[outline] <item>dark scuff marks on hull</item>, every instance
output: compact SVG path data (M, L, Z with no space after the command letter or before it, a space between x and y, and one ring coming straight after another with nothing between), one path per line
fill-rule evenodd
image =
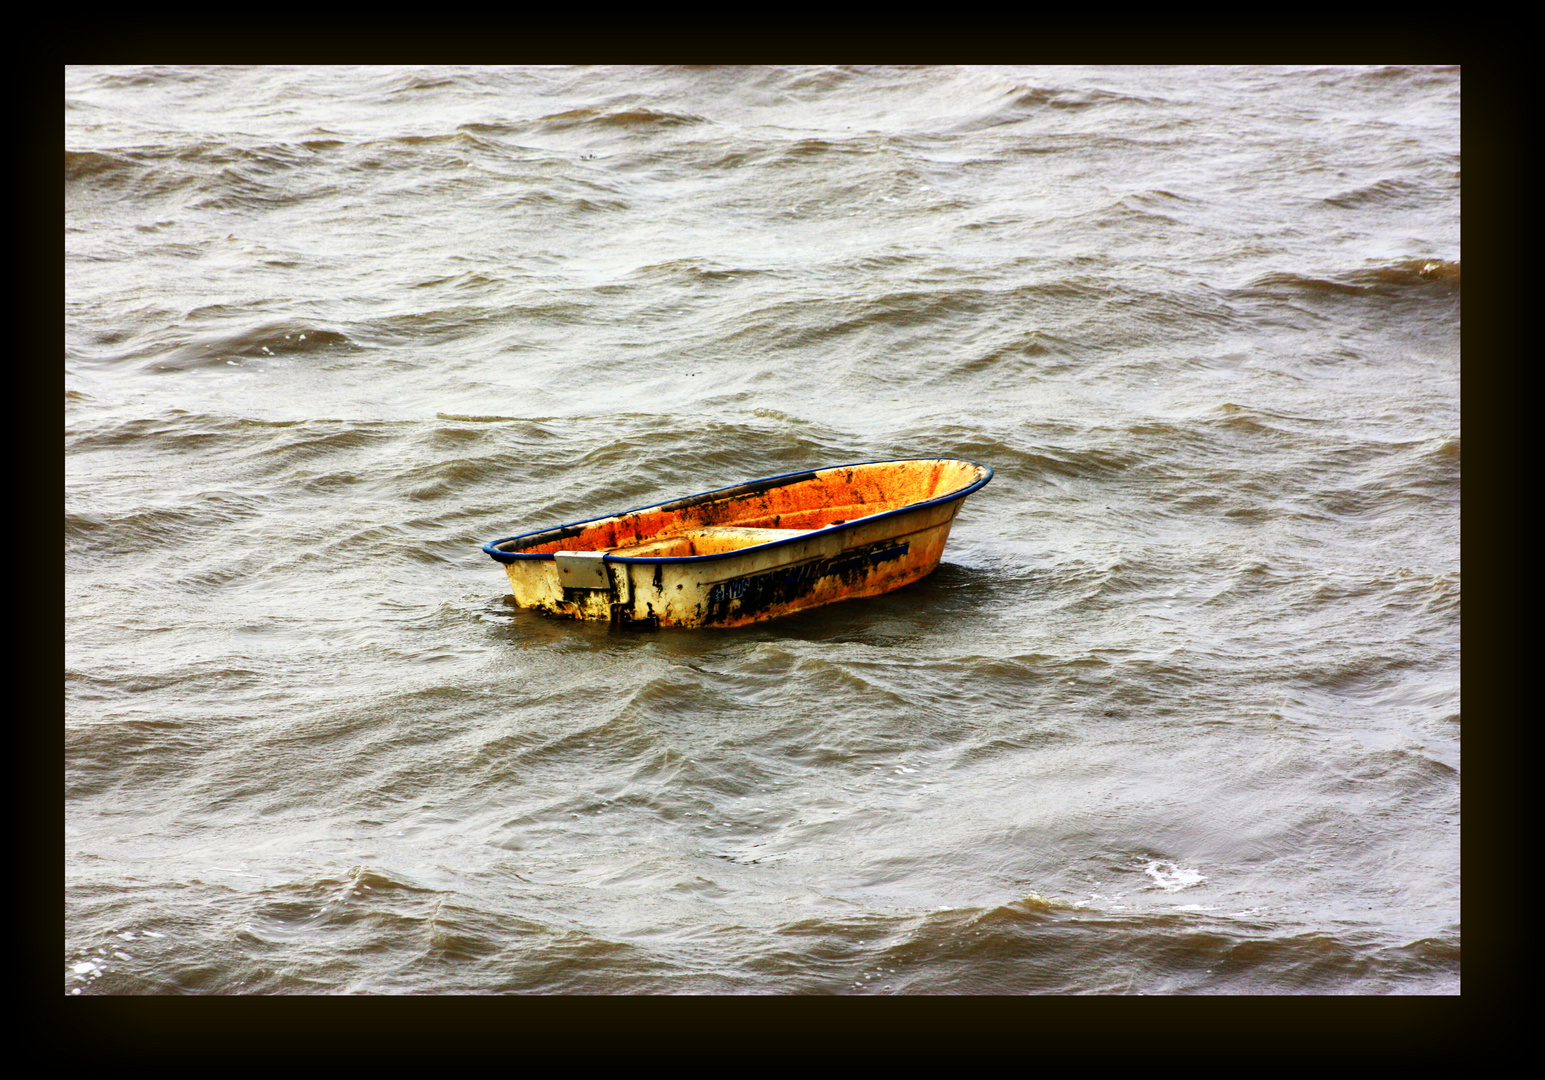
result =
M709 592L707 612L703 619L704 624L723 623L735 617L745 618L792 603L812 592L821 579L836 576L844 585L855 588L861 585L875 567L884 562L900 558L907 554L910 544L884 541L862 549L845 552L831 559L815 561L716 584Z

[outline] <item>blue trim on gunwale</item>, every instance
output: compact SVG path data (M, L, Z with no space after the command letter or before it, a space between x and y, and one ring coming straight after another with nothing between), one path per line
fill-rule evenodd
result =
M666 563L706 562L736 556L750 550L796 543L824 531L847 529L856 525L964 498L987 484L995 474L992 467L967 459L943 458L913 458L862 462L802 470L732 485L676 499L672 499L577 522L537 530L486 543L481 550L499 563L512 563L518 560L552 560L555 554L496 551L498 545L550 532L581 528L599 521L719 494L772 481L809 476L819 472L870 465L930 461L959 461L985 470L985 475L964 488L936 498L809 531L803 535L768 541L762 544L708 555L639 557L603 555L602 562L651 564Z

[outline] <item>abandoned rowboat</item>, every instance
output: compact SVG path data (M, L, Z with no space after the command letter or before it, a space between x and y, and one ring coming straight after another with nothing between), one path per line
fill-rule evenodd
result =
M970 461L928 458L854 464L771 477L617 514L490 542L481 549L506 569L516 605L563 617L609 621L617 628L732 626L765 620L841 600L885 593L924 577L937 567L954 519L966 497L989 482L993 469Z

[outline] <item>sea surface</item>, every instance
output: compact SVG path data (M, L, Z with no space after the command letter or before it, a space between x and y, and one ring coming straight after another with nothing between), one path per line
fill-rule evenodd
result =
M64 70L65 994L1457 994L1460 989L1460 71L1456 68L297 68L83 67ZM994 481L966 500L937 573L898 592L741 629L626 633L517 610L483 542L774 474L910 455L962 457L994 467Z

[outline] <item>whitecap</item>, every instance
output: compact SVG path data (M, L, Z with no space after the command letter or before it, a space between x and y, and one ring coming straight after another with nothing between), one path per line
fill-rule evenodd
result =
M1166 861L1152 860L1144 866L1144 873L1154 880L1155 884L1161 889L1167 892L1178 891L1205 882L1205 877L1196 869L1182 866L1176 863Z

